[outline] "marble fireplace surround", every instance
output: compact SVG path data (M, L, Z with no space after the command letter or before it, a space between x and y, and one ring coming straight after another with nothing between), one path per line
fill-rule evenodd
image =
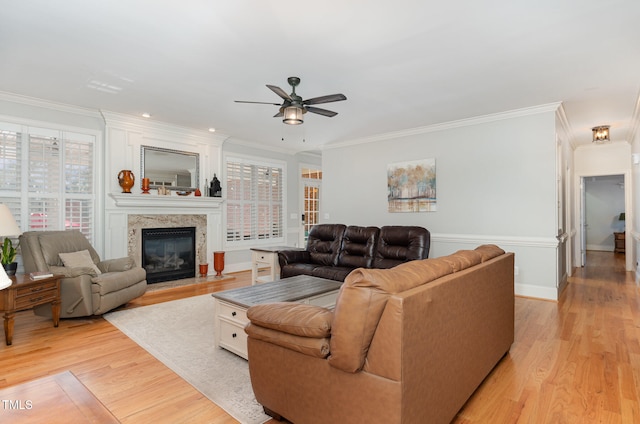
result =
M222 250L222 207L224 200L219 198L184 196L171 195L167 196L112 193L108 196L105 213L106 224L105 233L105 257L117 258L128 255L134 259L137 264L141 265L141 228L196 227L196 261L205 260L209 265L210 273L213 269L213 251Z
M195 214L163 215L133 214L127 216L128 239L127 246L128 256L133 258L137 264L142 264L142 229L161 228L196 227L196 259L197 263L205 263L208 261L207 254L207 219L206 215Z

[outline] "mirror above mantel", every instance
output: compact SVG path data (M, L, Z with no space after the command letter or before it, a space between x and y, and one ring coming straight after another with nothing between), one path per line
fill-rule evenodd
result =
M141 178L149 178L151 188L165 187L171 190L182 191L193 191L199 186L199 170L200 162L199 153L175 150L143 145L141 145L140 159L141 161Z

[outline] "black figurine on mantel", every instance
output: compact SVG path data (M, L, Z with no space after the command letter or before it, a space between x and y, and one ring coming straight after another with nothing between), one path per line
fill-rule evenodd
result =
M214 176L212 180L211 179L210 192L210 196L213 197L221 197L221 184L219 180L217 178L215 173Z

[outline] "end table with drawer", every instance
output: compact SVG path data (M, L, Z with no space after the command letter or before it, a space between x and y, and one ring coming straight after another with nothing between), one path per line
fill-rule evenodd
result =
M303 248L285 246L267 246L265 247L255 247L251 248L252 254L252 285L259 283L269 282L277 280L280 278L280 269L278 255L278 251L289 250L306 250ZM259 274L261 268L269 268L269 274L261 276Z
M54 327L58 327L60 314L60 281L63 275L54 275L50 277L34 280L30 278L29 274L18 274L10 277L12 281L12 285L0 291L0 306L4 313L4 328L6 345L11 345L13 337L15 313L19 311L30 309L38 305L49 303L52 305L52 316Z

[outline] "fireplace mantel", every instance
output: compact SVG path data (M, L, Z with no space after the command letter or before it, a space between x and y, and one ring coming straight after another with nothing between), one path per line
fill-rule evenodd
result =
M115 202L115 207L125 207L130 208L132 207L145 208L209 208L220 209L224 201L222 198L208 197L198 197L191 195L187 196L169 195L156 195L152 194L146 195L139 194L113 193L108 194Z

